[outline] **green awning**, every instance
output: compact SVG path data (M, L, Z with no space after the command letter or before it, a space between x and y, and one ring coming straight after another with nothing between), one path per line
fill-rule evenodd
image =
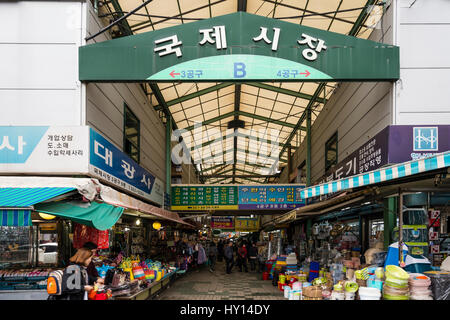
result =
M120 207L116 207L105 203L99 203L93 202L89 203L59 202L52 203L41 203L34 206L36 211L70 219L78 223L93 227L99 230L106 230L111 228L118 220L122 214L124 209Z

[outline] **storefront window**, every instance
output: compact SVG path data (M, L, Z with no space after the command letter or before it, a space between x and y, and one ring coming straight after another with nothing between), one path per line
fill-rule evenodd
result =
M140 121L126 104L124 104L124 152L130 156L134 160L139 164L140 158Z
M338 144L338 137L337 132L326 142L325 147L325 172L331 168L332 166L337 164Z
M17 265L31 265L34 260L36 247L32 245L32 228L30 227L0 226L0 269L8 268Z
M44 223L38 225L39 235L39 246L38 265L56 265L58 262L58 257L57 224L55 223Z

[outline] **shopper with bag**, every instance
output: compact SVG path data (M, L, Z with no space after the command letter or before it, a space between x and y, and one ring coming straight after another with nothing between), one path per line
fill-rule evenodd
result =
M49 278L47 281L47 291L49 294L48 300L87 300L88 296L87 293L93 290L93 286L88 286L88 280L87 267L91 262L93 254L92 250L81 248L70 258L70 264L62 271L55 271L49 274Z
M232 272L233 264L234 266L233 253L233 243L230 241L224 250L224 255L226 262L226 273L229 274Z
M247 263L247 258L248 254L247 251L246 246L247 245L243 244L242 245L238 250L238 261L239 271L242 272L242 267L244 267L245 272L248 272Z

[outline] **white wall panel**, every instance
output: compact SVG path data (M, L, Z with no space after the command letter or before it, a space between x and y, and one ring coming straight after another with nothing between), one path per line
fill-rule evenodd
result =
M80 107L80 100L76 90L12 90L0 89L0 112L1 110L0 123L1 126L10 125L22 126L33 125L51 125L55 126L74 125L79 125L81 120Z
M400 48L401 68L450 68L450 58L449 54L450 50L450 23L444 25L440 24L416 25L412 25L408 24L399 26L398 33L401 49ZM450 17L450 7L448 13Z
M403 24L404 23L418 23L427 24L450 23L450 0L397 0L399 4L399 22Z
M1 28L0 39L0 106L2 113L0 120L0 125L84 125L82 87L78 79L78 47L83 41L83 23L85 3L73 1L66 2L60 1L2 1L0 5L0 24Z
M450 124L450 57L448 53L450 49L449 37L450 31L450 0L434 0L432 1L400 1L398 5L397 30L397 43L400 47L401 59L401 80L396 84L395 107L395 124Z

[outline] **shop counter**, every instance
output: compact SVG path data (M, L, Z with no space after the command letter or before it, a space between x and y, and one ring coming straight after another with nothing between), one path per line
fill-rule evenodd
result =
M162 279L160 281L151 283L147 288L139 290L135 293L131 295L122 296L114 297L115 300L146 300L150 299L157 293L161 290L167 287L169 283L176 279L176 272L167 275Z
M46 289L42 290L0 290L0 300L47 300L48 296L49 296Z

